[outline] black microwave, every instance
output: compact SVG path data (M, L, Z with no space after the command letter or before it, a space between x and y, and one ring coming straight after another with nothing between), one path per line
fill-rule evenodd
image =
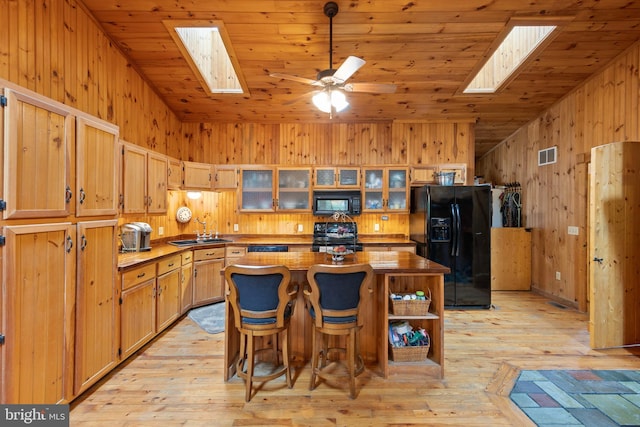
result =
M359 215L361 212L361 194L359 190L317 190L313 192L313 215L326 216L332 215L337 212L343 212L349 215Z

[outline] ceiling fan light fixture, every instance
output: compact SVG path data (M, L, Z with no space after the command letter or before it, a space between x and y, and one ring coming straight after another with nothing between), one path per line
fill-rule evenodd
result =
M346 100L346 96L340 90L324 90L315 94L312 98L314 105L321 111L329 114L333 111L340 112L344 110L349 106L349 102Z

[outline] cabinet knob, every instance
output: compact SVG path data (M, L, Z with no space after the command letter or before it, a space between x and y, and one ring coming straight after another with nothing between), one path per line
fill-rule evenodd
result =
M602 264L603 260L603 258L594 257L593 260L594 261L598 263Z

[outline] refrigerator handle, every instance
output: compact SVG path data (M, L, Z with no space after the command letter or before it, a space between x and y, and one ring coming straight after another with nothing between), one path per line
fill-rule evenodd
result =
M457 240L458 242L458 229L457 218L455 210L455 204L450 204L451 216L452 220L451 235L451 239L452 239L450 247L451 247L450 255L455 256L456 249L458 245Z
M462 230L461 229L461 224L460 209L458 204L455 204L456 221L456 241L455 245L456 247L455 252L455 256L459 256L460 255L460 251L461 241L462 240L461 235Z

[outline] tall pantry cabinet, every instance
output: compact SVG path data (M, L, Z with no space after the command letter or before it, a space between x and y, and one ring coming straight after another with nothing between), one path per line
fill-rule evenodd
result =
M2 277L2 291L0 295L0 403L49 404L67 402L94 383L117 363L116 287L115 282L117 218L116 144L119 132L117 127L7 82L0 80L2 108L2 184L0 198L2 213L0 242Z

